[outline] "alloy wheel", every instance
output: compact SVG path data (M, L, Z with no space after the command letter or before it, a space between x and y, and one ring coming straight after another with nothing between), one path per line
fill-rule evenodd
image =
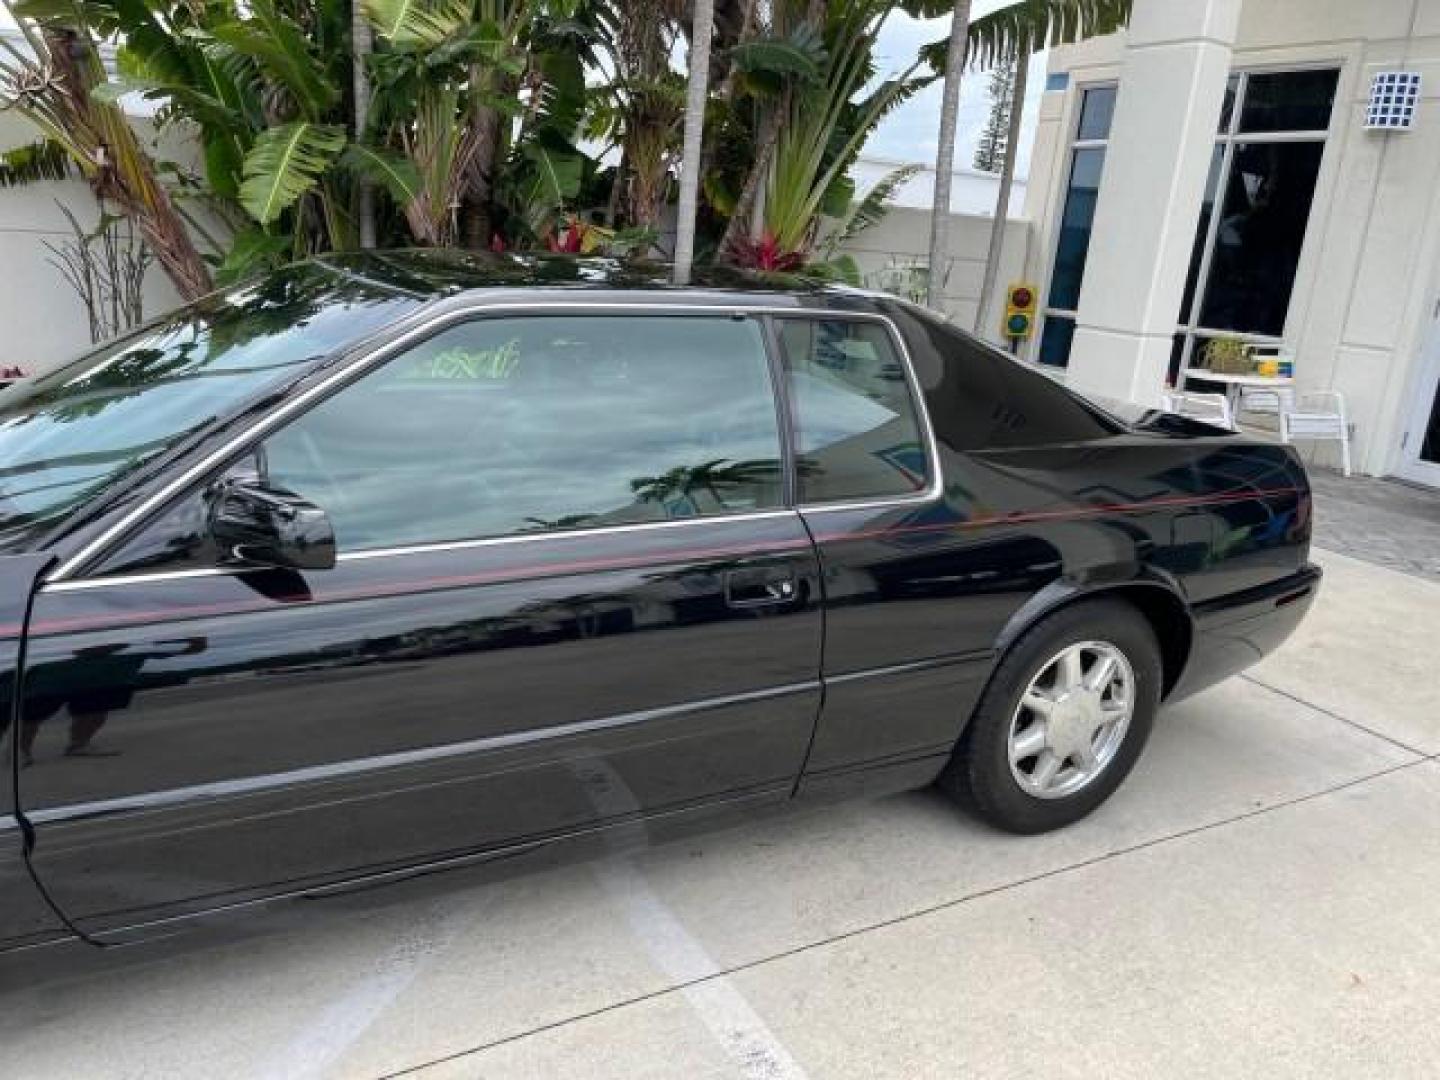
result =
M1067 646L1043 665L1027 686L1012 717L1008 737L1009 762L1013 777L1025 793L1041 799L1060 799L1081 790L1101 775L1118 754L1135 709L1135 675L1129 660L1118 647L1103 641L1086 641Z

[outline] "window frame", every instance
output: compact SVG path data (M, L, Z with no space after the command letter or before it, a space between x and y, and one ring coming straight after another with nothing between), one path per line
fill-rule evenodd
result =
M1314 187L1318 193L1333 155L1325 154L1347 102L1343 98L1346 63L1337 59L1318 59L1308 62L1243 65L1232 68L1226 82L1234 81L1234 95L1227 123L1215 131L1212 146L1222 149L1213 205L1213 209L1202 242L1200 262L1196 268L1196 285L1188 303L1177 314L1174 336L1182 339L1176 370L1177 384L1195 360L1198 341L1218 337L1235 337L1248 344L1283 348L1290 335L1291 308L1294 302L1293 284L1298 281L1313 243L1311 228L1316 208L1313 199L1299 253L1284 327L1279 336L1206 327L1197 320L1205 301L1221 217L1219 212L1228 191L1236 146L1289 143L1320 143L1322 155ZM1326 129L1289 130L1244 132L1240 126L1251 76L1278 75L1310 71L1335 71L1336 88Z
M839 511L891 505L909 505L934 501L944 489L940 472L940 458L926 401L903 337L893 322L883 315L861 312L830 311L822 309L798 309L766 315L769 326L767 341L771 353L772 377L784 410L782 419L785 444L786 487L791 497L787 505L803 513ZM797 469L799 420L790 391L784 351L779 332L780 322L796 320L815 322L868 321L883 325L902 368L906 391L916 416L918 432L927 463L927 485L918 491L899 495L858 497L800 502L798 497L800 488Z
M1046 239L1045 271L1039 294L1044 300L1038 311L1039 321L1036 334L1026 343L1022 360L1055 378L1060 378L1068 368L1068 354L1066 365L1047 365L1038 360L1046 324L1051 316L1074 323L1078 320L1078 309L1052 308L1048 302L1058 256L1064 215L1074 173L1077 151L1098 149L1108 154L1109 132L1102 138L1079 138L1086 95L1091 91L1115 88L1118 98L1121 82L1117 76L1072 84L1069 96L1070 102L1065 131L1063 178L1052 197L1050 234ZM1101 182L1103 185L1103 160Z
M802 512L913 504L934 500L943 490L940 460L923 394L903 335L888 316L877 312L738 303L682 303L658 301L504 300L482 298L445 310L424 312L394 328L394 336L372 340L338 361L333 372L264 413L213 450L179 470L150 494L68 556L45 578L45 590L61 591L166 579L240 574L247 569L218 566L97 575L97 570L120 545L199 487L252 452L267 436L425 340L464 323L511 316L566 315L704 316L754 319L760 331L779 427L783 476L781 505L731 513L662 520L430 542L339 553L336 561L346 562L419 553L661 529L788 516ZM926 489L912 494L801 505L797 500L794 424L774 319L781 317L811 318L816 321L870 321L885 327L903 367L908 391L917 411L931 479Z

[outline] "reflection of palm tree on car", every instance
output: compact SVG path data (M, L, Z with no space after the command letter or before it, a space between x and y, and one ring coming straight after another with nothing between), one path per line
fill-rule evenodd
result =
M527 526L540 530L561 530L581 527L594 522L598 514L586 512L570 514L553 519L531 516L522 519Z
M726 494L735 490L753 490L760 485L780 483L779 463L770 458L729 463L726 459L720 458L692 466L686 465L676 466L657 476L635 478L630 481L631 489L641 503L655 503L707 493L722 507L727 506Z

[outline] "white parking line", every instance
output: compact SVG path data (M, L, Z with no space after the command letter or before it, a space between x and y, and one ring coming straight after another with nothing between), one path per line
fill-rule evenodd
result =
M305 1023L297 1033L250 1073L265 1080L306 1080L326 1076L360 1038L415 981L433 957L447 951L473 919L473 913L453 914L446 919L434 908L419 917L404 938L377 960L372 971Z
M675 982L706 981L683 987L682 994L705 1026L741 1070L742 1075L753 1080L802 1080L806 1074L729 978L719 974L721 968L649 886L640 872L626 859L614 859L595 866L594 873L653 963Z
M629 858L619 854L593 865L592 872L653 964L678 985L686 1001L746 1080L805 1080L807 1075L716 962L651 887ZM295 1034L252 1071L267 1080L313 1080L326 1075L420 975L432 957L445 951L464 928L458 918L447 920L434 909L376 963L373 970L310 1019ZM607 842L616 853L648 844L648 827L639 813L639 802L622 778L602 758L574 756L568 764L602 818L631 818L606 834Z
M720 974L721 968L658 895L630 860L618 855L594 866L592 871L653 963L675 983L706 981L681 988L686 1001L747 1080L805 1080L805 1072L728 977ZM569 765L604 818L638 813L640 804L621 777L601 758L572 758ZM617 851L645 838L646 825L637 817L630 825L609 834Z

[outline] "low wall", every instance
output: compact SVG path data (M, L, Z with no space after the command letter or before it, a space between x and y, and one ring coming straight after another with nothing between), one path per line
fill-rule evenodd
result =
M50 259L47 241L57 247L74 236L56 201L70 209L83 228L93 228L99 217L99 206L86 184L79 180L67 180L0 189L0 332L0 366L18 365L29 374L47 370L90 348L87 317L82 302ZM144 296L146 318L176 307L180 299L163 272L153 263L146 277ZM33 128L9 114L0 114L0 147L10 148L34 141Z
M952 214L948 241L949 255L942 292L942 309L959 325L968 330L974 328L993 218L972 215ZM924 265L928 259L931 213L927 210L894 206L879 223L861 233L843 249L856 259L868 281L889 267ZM998 341L1006 284L1020 280L1025 263L1030 234L1028 222L1012 219L1006 223L999 271L989 309L980 327L981 336Z

